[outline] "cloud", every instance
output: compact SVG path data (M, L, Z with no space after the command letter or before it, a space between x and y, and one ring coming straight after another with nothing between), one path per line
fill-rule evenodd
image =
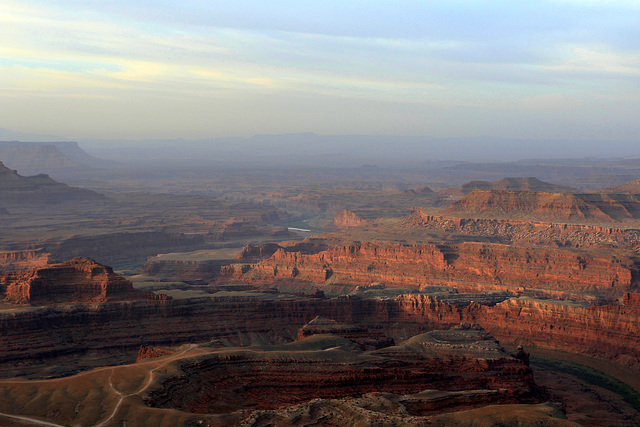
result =
M566 58L560 63L544 67L550 71L583 75L599 76L603 75L618 76L636 76L640 75L640 51L632 53L624 52L626 53L616 52L611 46L597 45L562 45L557 48L567 52Z
M460 123L471 123L470 115L513 108L521 112L594 107L588 99L602 99L607 93L607 106L615 106L616 99L628 106L631 101L624 93L637 93L637 78L640 68L640 28L636 25L640 10L637 2L577 1L550 0L531 2L460 0L433 0L328 2L281 0L204 1L90 0L3 0L0 4L0 93L16 101L20 96L95 99L94 108L73 111L79 118L112 106L100 102L129 102L133 99L153 100L159 106L184 105L183 117L204 115L198 108L211 99L239 110L251 104L269 108L296 108L287 100L303 98L310 116L334 102L337 109L350 99L354 104L371 103L366 111L385 111L391 105L403 104L419 118L423 110L458 109ZM342 128L350 120L359 127L364 121L355 110L340 120ZM381 113L372 120L395 129L398 125ZM265 123L257 109L246 116L246 122ZM459 124L450 126L452 134L462 129ZM273 106L256 100L267 97ZM3 114L17 114L7 107ZM282 127L288 123L283 113Z

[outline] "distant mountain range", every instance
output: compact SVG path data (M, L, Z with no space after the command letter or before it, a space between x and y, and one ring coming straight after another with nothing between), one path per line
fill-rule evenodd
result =
M308 133L219 138L198 140L168 139L140 140L81 140L77 143L61 139L47 140L47 136L13 132L0 128L0 136L12 136L11 140L0 142L0 161L22 174L48 173L58 179L77 184L113 175L112 166L122 173L139 173L187 171L227 169L244 170L297 170L301 172L311 169L321 170L325 173L340 169L371 176L386 170L403 171L413 175L406 177L416 182L433 183L440 188L458 186L473 180L494 181L509 176L529 176L582 190L615 186L640 178L640 144L635 141L520 140L484 137L441 139L421 136L320 135ZM28 142L18 142L14 139L21 136L35 138ZM536 187L542 191L537 182L515 183ZM514 183L502 182L503 188L508 188Z
M417 167L427 164L446 161L489 162L519 161L524 159L599 158L627 158L640 157L640 144L634 141L609 141L506 139L485 137L473 138L433 138L424 136L319 135L311 133L276 135L257 135L246 138L235 137L200 140L80 140L82 148L99 157L117 160L126 159L140 163L170 163L180 161L198 165L235 164L290 167L302 166L357 167L368 165Z
M94 157L144 165L171 165L177 162L198 166L238 165L272 167L318 167L402 166L419 167L437 162L441 167L445 161L462 162L510 162L532 159L539 164L541 159L630 158L640 158L640 143L636 141L570 140L545 140L485 137L437 138L426 136L362 135L320 135L313 133L258 135L250 137L228 137L192 140L184 139L115 140L83 139L78 141L84 150L93 156L81 151L76 144L60 137L16 132L0 128L0 141L27 141L53 145L66 157L76 163L95 166L100 162Z
M68 141L68 139L63 137L57 136L40 134L19 132L4 128L0 128L0 141L28 141L39 142L62 141Z
M93 157L81 149L76 142L67 141L45 142L32 142L0 141L0 161L9 167L16 170L25 175L32 175L41 173L56 174L81 171L90 168L107 166L109 162Z

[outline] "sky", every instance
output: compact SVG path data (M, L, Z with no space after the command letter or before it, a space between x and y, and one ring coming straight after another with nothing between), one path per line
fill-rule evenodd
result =
M572 0L500 1L448 0L438 1L350 0L233 0L229 1L121 0L1 0L0 5L0 126L14 131L57 135L72 139L91 138L135 139L158 138L200 138L305 132L324 134L423 135L441 138L485 136L511 138L638 140L640 125L640 1Z

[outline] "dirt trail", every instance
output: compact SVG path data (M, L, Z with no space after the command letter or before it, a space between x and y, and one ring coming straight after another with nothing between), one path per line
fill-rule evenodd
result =
M96 427L105 426L114 418L121 406L124 400L132 396L140 395L150 387L153 383L157 370L176 360L182 358L189 351L198 347L196 344L190 344L187 348L174 355L163 358L162 363L157 366L150 371L148 380L144 386L137 391L128 395L124 395L114 388L111 381L111 375L109 379L109 383L112 389L121 396L109 417L96 426ZM151 364L151 362L145 362L142 364Z
M129 365L113 366L100 368L78 374L72 377L59 378L42 380L0 380L0 386L14 384L58 383L66 381L70 378L76 378L104 371L111 370L111 374L108 380L109 386L113 392L119 395L119 399L108 417L95 426L106 426L112 421L117 414L125 399L142 394L153 384L157 371L170 363L189 356L186 355L199 346L196 344L190 344L179 352L169 356ZM114 373L118 370L133 366L138 367L155 365L155 367L149 371L148 379L144 385L138 390L132 393L125 395L114 387L112 380ZM36 418L23 415L15 415L0 412L0 416L39 425L59 427L63 427L63 425L41 420Z

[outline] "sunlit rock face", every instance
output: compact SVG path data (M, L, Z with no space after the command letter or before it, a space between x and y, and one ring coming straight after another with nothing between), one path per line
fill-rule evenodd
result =
M33 303L42 304L58 302L101 302L131 299L152 299L156 297L153 293L135 290L129 281L114 273L110 267L99 264L88 258L75 258L67 262L39 267L28 271L7 273L0 278L0 291L4 296L4 301L8 303L28 304Z

